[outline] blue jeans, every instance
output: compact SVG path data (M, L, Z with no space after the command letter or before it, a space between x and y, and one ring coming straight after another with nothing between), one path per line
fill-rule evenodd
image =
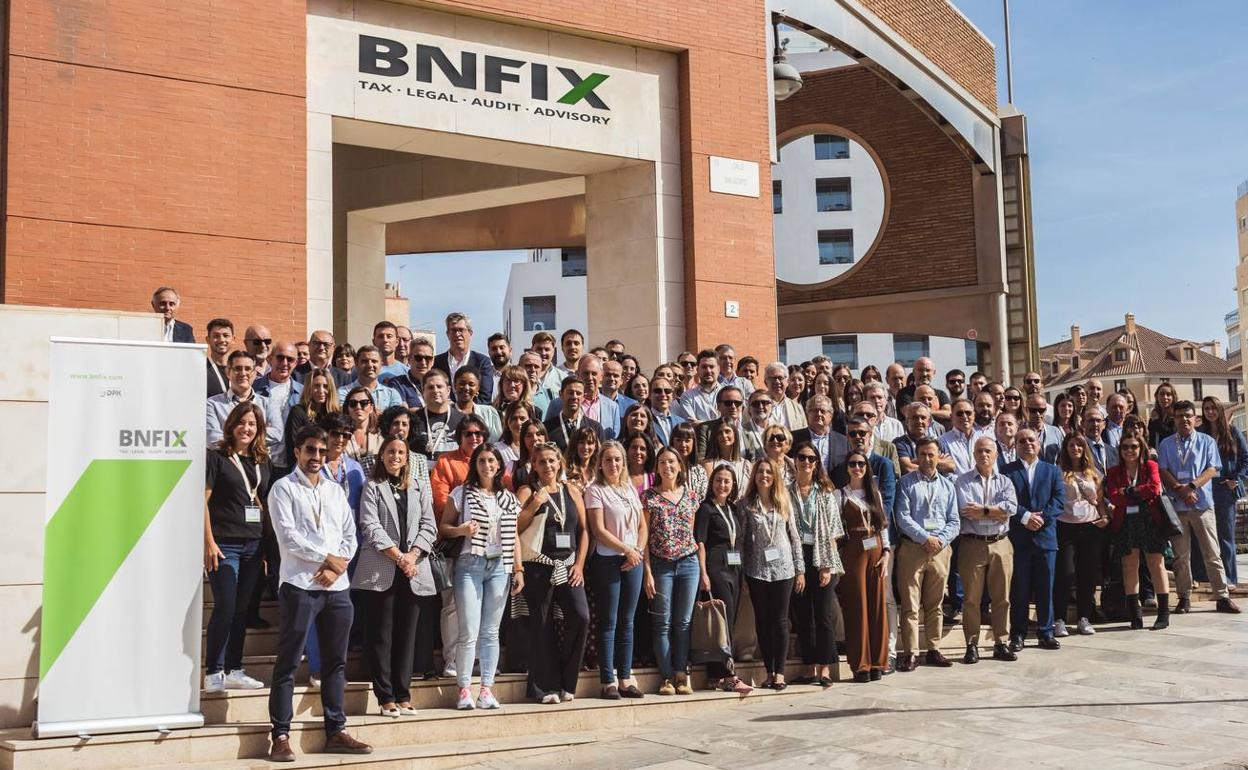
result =
M217 543L223 556L216 570L209 573L208 578L212 589L214 606L208 622L205 646L206 674L241 669L248 607L263 566L259 538L241 543Z
M1229 489L1224 486L1221 478L1214 480L1213 496L1215 512L1216 532L1220 553L1223 563L1228 585L1238 585L1236 558L1235 533L1235 509L1238 496L1235 489Z
M467 688L471 681L474 657L479 657L481 681L483 687L493 687L499 656L499 629L507 599L511 577L502 558L490 559L463 552L455 561L453 584L454 600L458 621L458 645L456 667L459 688Z
M642 585L644 568L640 564L627 571L620 570L627 559L623 555L605 556L599 553L593 556L590 563L590 579L596 593L599 629L598 645L600 664L600 682L605 685L615 682L616 678L623 680L631 678L631 667L633 655L633 623Z
M672 679L677 672L685 673L687 669L690 644L690 624L700 576L697 552L673 561L651 556L651 571L655 585L655 595L649 605L654 631L654 653L663 679Z

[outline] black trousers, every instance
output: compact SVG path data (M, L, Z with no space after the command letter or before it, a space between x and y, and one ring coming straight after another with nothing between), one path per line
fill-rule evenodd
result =
M529 611L529 636L530 640L528 689L532 698L563 690L575 694L589 631L589 611L584 585L574 587L569 584L553 585L550 580L554 568L530 562L525 564L525 581L523 592ZM564 633L561 645L556 632L553 610L555 602L561 607L564 623Z
M1053 594L1054 618L1066 622L1072 584L1075 588L1078 614L1082 618L1092 618L1095 610L1095 589L1101 574L1101 561L1103 530L1090 523L1084 524L1067 523L1059 521L1057 525L1058 547L1056 571Z
M708 563L725 565L708 569L708 577L710 581L710 591L712 598L724 601L727 625L730 636L735 626L741 591L741 576L740 567L731 567L726 565L726 557L721 553L717 557L713 550L707 554ZM734 674L735 664L730 656L726 661L712 661L707 663L708 677L713 679L727 677ZM731 650L731 635L729 647Z
M784 674L788 651L790 630L789 615L789 605L794 582L793 578L774 581L764 581L746 576L754 609L756 630L764 665L768 674Z
M294 673L303 654L306 637L311 623L315 622L322 659L321 699L324 715L324 725L327 736L332 736L345 729L346 721L343 705L345 686L345 668L349 635L354 613L349 591L304 590L285 582L279 589L279 641L269 700L271 736L288 735L293 717L293 695Z
M819 587L819 569L813 566L813 547L806 544L803 548L807 567L805 573L805 588L802 594L794 593L792 599L794 616L796 621L799 651L805 665L833 665L837 660L835 637L836 622L841 613L836 594L836 587L839 576L835 575L826 587Z
M364 637L364 657L372 678L374 692L379 704L409 702L410 698L410 683L412 679L416 630L419 618L429 612L434 596L419 597L412 593L409 580L396 569L396 575L389 589L383 591L361 590L354 592L363 617Z

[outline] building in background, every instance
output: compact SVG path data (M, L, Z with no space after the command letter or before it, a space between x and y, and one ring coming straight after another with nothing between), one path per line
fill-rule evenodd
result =
M1078 325L1071 325L1070 339L1040 348L1040 369L1050 402L1060 392L1078 384L1085 384L1092 379L1100 379L1105 389L1105 394L1126 388L1134 392L1142 414L1151 408L1155 387L1167 382L1174 386L1180 399L1199 401L1206 396L1214 396L1226 403L1238 403L1242 392L1241 374L1222 354L1221 341L1198 342L1171 337L1137 323L1134 313L1126 313L1123 325L1083 335Z
M595 345L606 341L593 337L589 327L586 290L587 278L587 255L584 247L530 249L528 262L512 264L503 301L504 332L513 343L513 349L517 352L526 348L533 334L538 331L550 331L558 340L563 331L570 328L579 330Z
M386 283L384 288L385 308L385 320L400 326L410 326L410 299L401 295L401 288L399 283Z
M1242 350L1247 340L1244 335L1248 332L1238 320L1248 318L1248 179L1238 185L1234 210L1238 257L1236 268L1236 349L1241 351L1241 359L1237 364L1241 383L1240 387L1241 399L1244 392L1248 390L1248 376L1242 365ZM1236 424L1243 429L1248 429L1248 413L1242 399L1236 406L1235 414ZM1231 320L1229 315L1227 321L1228 335L1231 330ZM1231 354L1228 346L1228 359Z
M1240 378L1241 383L1238 400L1228 404L1229 415L1231 422L1242 430L1248 429L1248 411L1245 407L1245 389L1243 385L1243 334L1240 321L1240 311L1236 309L1226 314L1225 323L1227 338L1227 350L1226 359L1231 368L1232 376Z

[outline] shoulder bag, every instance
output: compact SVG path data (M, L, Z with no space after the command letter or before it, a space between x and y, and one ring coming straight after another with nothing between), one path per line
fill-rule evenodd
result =
M730 658L732 654L725 602L721 600L708 597L708 601L696 601L692 615L690 629L690 660L694 663L723 662Z

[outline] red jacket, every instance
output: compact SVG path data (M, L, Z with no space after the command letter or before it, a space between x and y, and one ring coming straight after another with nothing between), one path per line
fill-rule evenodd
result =
M1110 527L1113 532L1119 532L1125 520L1126 508L1133 505L1143 506L1150 512L1154 524L1161 525L1161 513L1156 503L1162 492L1157 462L1146 459L1139 468L1135 485L1131 486L1132 481L1128 476L1124 465L1120 464L1109 469L1105 481L1105 493L1112 506Z

